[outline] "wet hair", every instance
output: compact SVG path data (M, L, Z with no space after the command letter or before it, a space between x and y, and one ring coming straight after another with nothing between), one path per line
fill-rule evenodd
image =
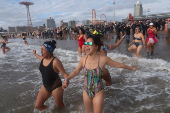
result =
M82 28L78 29L82 31L82 34L85 34L85 30Z
M91 38L92 38L95 45L98 46L97 52L98 51L100 51L102 45L103 45L100 39L100 35L98 34L92 34L94 35L89 35L88 39Z
M2 35L0 36L4 39L8 37L6 35Z

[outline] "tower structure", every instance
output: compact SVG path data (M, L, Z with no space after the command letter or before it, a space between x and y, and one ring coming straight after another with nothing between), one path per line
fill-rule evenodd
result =
M92 9L92 23L93 25L96 21L96 13L95 9Z
M28 31L30 30L31 32L33 29L32 25L31 18L29 10L29 5L33 5L35 3L29 2L25 1L27 2L20 2L21 5L25 5L27 10L27 17Z
M134 16L142 16L143 14L143 9L142 5L140 1L137 1L137 4L134 5Z
M115 23L115 0L113 0L113 11L114 21Z

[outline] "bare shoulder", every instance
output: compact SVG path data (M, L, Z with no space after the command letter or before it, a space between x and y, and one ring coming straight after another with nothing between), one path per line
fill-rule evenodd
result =
M140 33L140 36L143 36L143 33Z
M85 63L85 61L88 56L89 55L86 55L82 57L81 58L79 62L80 65L81 63L82 67Z
M86 55L82 57L81 56L80 62L84 61L88 56Z
M100 55L100 56L101 61L105 61L110 57L108 57L104 55Z
M61 63L61 61L57 58L55 57L53 61L53 63L58 64L56 63Z

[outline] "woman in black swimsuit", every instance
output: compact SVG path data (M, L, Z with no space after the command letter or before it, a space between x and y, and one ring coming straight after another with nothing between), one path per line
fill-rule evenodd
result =
M26 34L28 34L23 32L22 35L24 44L25 44L27 47L28 43L26 40Z
M41 52L42 56L40 56L36 54L36 50L33 50L33 54L41 61L39 68L40 71L42 75L43 86L41 88L38 94L35 105L35 108L41 111L47 108L48 107L44 105L45 101L49 98L51 94L54 98L56 103L59 107L63 107L64 106L63 99L63 94L62 83L60 78L58 74L59 74L60 71L61 73L64 77L64 78L68 77L67 73L66 73L60 60L57 58L53 56L53 52L56 47L55 45L57 41L53 40L44 43L41 48Z
M4 55L6 53L11 50L10 49L9 47L6 47L7 42L8 43L12 43L10 42L5 41L7 40L7 36L0 36L4 39L0 42L1 44L1 48ZM4 50L7 49L7 51Z
M132 45L128 48L129 51L134 53L136 54L133 56L138 56L136 57L140 58L140 53L142 49L143 45L145 48L145 40L143 34L139 32L141 31L140 28L136 27L138 28L135 28L135 32L133 41L128 45ZM133 45L130 44L134 43L133 44ZM135 50L137 51L134 51Z

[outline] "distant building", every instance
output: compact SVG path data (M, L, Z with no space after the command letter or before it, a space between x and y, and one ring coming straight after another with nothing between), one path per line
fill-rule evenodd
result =
M71 20L68 22L68 26L71 27L76 27L76 21L75 20Z
M135 18L137 16L142 16L143 14L143 9L142 5L140 1L137 1L137 4L134 5L134 14Z
M17 33L28 32L28 27L26 26L18 26L16 27L15 28L15 29Z
M54 19L50 17L51 18L47 19L46 18L45 25L47 29L54 29L56 26Z
M133 20L136 21L141 20L154 19L169 18L170 16L170 12L166 13L152 14L147 14L147 16L145 15L143 15L143 8L141 3L140 2L139 0L137 3L137 4L134 5L134 13ZM130 19L128 18L129 16L125 19L122 19L122 22L127 21Z
M8 32L16 32L16 31L15 27L10 27L9 25L8 30Z
M90 20L83 20L82 23L83 27L85 25L90 25Z
M67 28L68 24L67 22L63 22L63 20L60 21L60 26L66 26Z
M8 27L8 32L22 33L23 32L30 32L30 28L29 31L27 26L18 26L16 27ZM34 31L38 30L38 27L33 27L32 30Z
M38 30L42 31L46 30L45 24L42 25L44 26L40 26L39 25Z

